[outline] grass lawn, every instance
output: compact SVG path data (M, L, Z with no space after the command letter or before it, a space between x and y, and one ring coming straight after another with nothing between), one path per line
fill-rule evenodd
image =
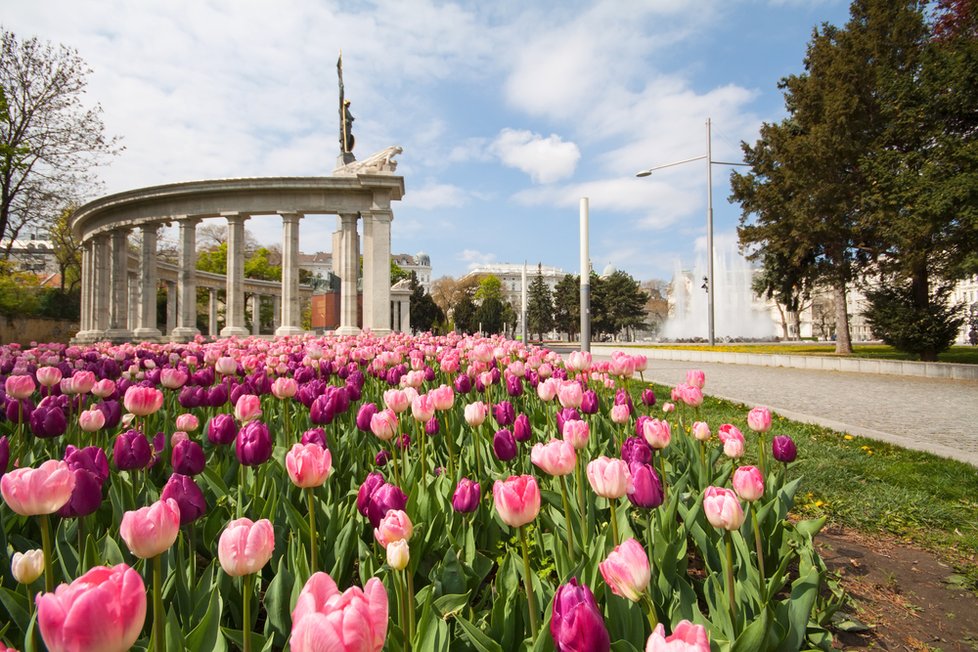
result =
M830 521L868 533L886 532L938 553L967 577L972 590L978 590L978 468L932 455L788 420L775 414L772 430L767 436L769 454L771 435L784 434L793 437L798 449L798 457L788 470L789 477L804 476L794 507L797 515L804 518L827 515ZM748 453L743 463L756 463L756 436L746 426L747 405L707 398L694 420L705 420L715 432L722 423L731 423L739 427L748 441ZM656 396L670 396L668 387L655 385Z
M660 348L724 352L809 355L836 355L834 344L828 343L794 344L735 344L710 346L677 344L673 345L654 345ZM883 344L855 344L852 357L898 360L912 360L916 358ZM955 346L939 355L939 362L978 364L978 347L965 345ZM626 348L640 345L625 344Z

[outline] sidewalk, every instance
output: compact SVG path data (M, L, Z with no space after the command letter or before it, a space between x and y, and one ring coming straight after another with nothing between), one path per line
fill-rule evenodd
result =
M978 381L895 376L847 372L650 359L644 379L668 385L684 382L687 369L702 369L706 375L705 394L753 405L763 405L788 418L943 456L978 466ZM611 356L597 355L601 359Z

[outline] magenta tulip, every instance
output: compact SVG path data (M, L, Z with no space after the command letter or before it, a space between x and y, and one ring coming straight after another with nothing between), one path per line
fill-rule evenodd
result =
M610 648L610 639L600 611L590 590L586 585L579 584L575 576L568 583L559 587L554 598L550 628L555 648L559 652L608 652Z

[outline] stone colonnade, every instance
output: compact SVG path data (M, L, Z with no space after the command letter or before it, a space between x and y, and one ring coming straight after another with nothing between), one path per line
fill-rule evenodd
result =
M72 228L82 242L82 295L80 343L107 339L115 341L160 339L164 334L157 322L157 297L161 264L157 258L157 228L176 221L179 233L176 280L167 282L167 334L176 341L187 341L197 336L196 307L198 279L205 274L196 270L196 226L203 218L224 217L228 226L228 259L225 283L225 327L216 333L216 287L209 287L209 336L245 336L257 333L262 296L272 297L277 336L302 334L298 261L300 220L308 213L337 215L339 248L333 250L341 271L341 335L359 332L356 321L359 256L358 220L363 220L363 327L381 335L391 330L389 257L391 212L389 203L403 196L403 179L388 173L342 177L242 179L172 184L111 195L82 206L72 218ZM244 278L244 224L253 215L277 214L283 222L281 285L263 292L248 285L269 284ZM136 274L130 274L128 234L137 229L141 237ZM252 330L245 326L246 297L251 296Z

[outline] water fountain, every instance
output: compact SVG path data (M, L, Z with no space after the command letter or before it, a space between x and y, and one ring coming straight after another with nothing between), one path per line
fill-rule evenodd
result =
M718 339L775 339L776 326L762 300L757 299L751 289L752 269L749 262L732 245L715 251L715 334ZM682 262L677 259L670 292L670 313L662 332L663 338L674 340L708 339L708 295L703 286L706 275L706 261L699 257L692 271L683 269Z

